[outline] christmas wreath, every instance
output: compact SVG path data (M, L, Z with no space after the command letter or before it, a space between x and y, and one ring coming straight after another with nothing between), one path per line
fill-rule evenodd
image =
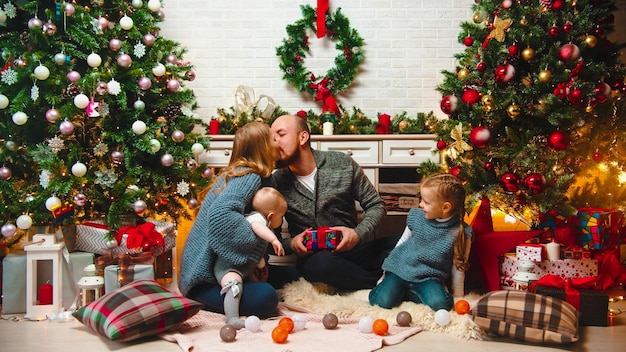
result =
M276 49L277 54L280 58L280 68L284 73L283 78L301 92L305 91L311 94L315 99L323 101L325 111L331 111L339 116L339 110L333 96L349 87L352 81L358 72L358 67L363 60L363 52L361 48L363 41L356 30L350 28L349 21L341 12L340 8L334 13L327 13L325 17L325 36L331 40L336 41L335 48L341 52L334 59L335 66L327 71L324 76L316 76L305 67L304 60L309 50L309 43L307 33L307 28L316 31L316 10L309 5L300 6L304 17L285 28L289 37L283 40L283 45Z

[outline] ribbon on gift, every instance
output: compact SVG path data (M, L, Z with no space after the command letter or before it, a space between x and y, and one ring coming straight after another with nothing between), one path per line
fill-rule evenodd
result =
M598 261L599 269L598 279L600 286L603 290L622 284L626 283L626 268L619 262L619 249L615 248L610 249L593 251L592 257Z
M389 134L390 132L390 126L391 120L390 115L386 114L382 114L378 116L378 123L376 127L375 127L378 134Z
M326 76L323 80L318 83L310 83L309 87L315 91L315 100L321 100L323 103L323 107L322 111L332 111L336 116L340 116L340 111L336 102L328 86L328 82L329 80Z
M264 120L270 117L276 108L276 104L272 97L265 95L260 95L258 100L255 100L254 88L241 85L236 89L235 96L235 114L238 118L242 113L251 114L255 108L261 111L261 116Z
M123 242L124 235L126 235L126 248L141 248L143 252L149 252L154 249L162 250L165 246L162 234L155 230L155 224L148 222L147 222L136 225L130 225L120 228L114 235L115 240L119 243Z
M318 0L317 3L316 19L317 33L317 37L320 38L324 37L326 34L326 14L329 9L329 0Z
M315 250L322 249L335 249L337 244L337 240L338 240L336 231L330 230L328 226L323 226L315 230L310 231L310 245L311 249Z
M95 259L95 265L100 275L102 276L105 268L111 265L117 265L117 281L120 287L126 285L134 280L134 265L141 264L152 265L154 262L154 258L153 254L148 252L149 253L129 254L119 253L113 256L111 255L104 255L100 256Z
M568 279L566 280L556 275L546 275L538 280L531 283L530 288L530 292L535 292L535 288L537 285L557 288L565 290L566 301L580 311L580 294L579 289L598 289L598 277L593 276L584 278L572 279Z

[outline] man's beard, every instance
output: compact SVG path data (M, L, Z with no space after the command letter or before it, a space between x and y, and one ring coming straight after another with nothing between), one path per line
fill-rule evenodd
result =
M287 167L293 164L299 159L300 155L300 150L296 149L293 154L290 155L282 159L275 160L275 164L276 168L282 168Z

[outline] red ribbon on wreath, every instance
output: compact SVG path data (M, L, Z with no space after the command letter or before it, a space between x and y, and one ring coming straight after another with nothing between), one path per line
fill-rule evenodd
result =
M163 249L165 246L162 234L155 230L155 224L150 222L146 222L135 226L131 225L120 228L114 235L115 240L120 244L124 235L127 235L126 242L126 246L128 249L141 247L143 252L149 252L155 247L160 247Z
M340 112L337 104L334 98L331 93L330 89L327 87L328 83L328 78L324 78L321 82L317 83L310 83L309 88L316 90L315 96L315 100L322 100L323 104L323 108L322 111L332 111L336 116L340 116Z
M325 17L329 9L329 0L318 0L317 3L316 21L317 23L317 37L320 38L324 37L326 34L326 21Z

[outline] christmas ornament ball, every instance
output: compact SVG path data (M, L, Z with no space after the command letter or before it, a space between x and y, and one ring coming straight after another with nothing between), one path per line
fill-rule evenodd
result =
M335 314L331 313L329 313L323 316L323 324L324 328L329 329L334 329L337 327L338 323L338 318Z
M161 9L161 5L160 0L149 0L148 3L148 8L153 12L157 12Z
M55 54L54 59L55 63L60 66L65 64L67 56L62 52L58 52L60 53Z
M112 161L117 164L121 164L124 160L125 156L124 152L119 150L115 150L111 152L110 157L111 161Z
M400 311L397 315L396 317L396 321L399 326L406 327L411 325L412 321L412 317L410 313L406 311Z
M526 61L530 61L535 55L535 50L529 47L527 47L527 48L523 50L521 55L524 60Z
M112 51L116 52L120 50L122 46L122 43L120 39L116 38L112 38L109 42L109 47Z
M119 23L122 29L127 30L131 30L134 24L134 23L131 17L124 15L121 19L120 17Z
M12 115L12 121L17 125L24 125L28 121L28 117L24 112L20 111L16 112Z
M508 63L500 65L495 68L495 79L497 83L501 84L510 82L514 77L516 72L516 70L514 66Z
M146 132L147 128L147 126L144 121L138 120L132 124L132 128L133 132L137 135L141 135Z
M4 180L5 181L10 180L12 176L12 172L11 169L5 166L1 166L3 167L0 167L0 180Z
M225 342L231 342L235 340L236 339L237 331L235 327L232 325L228 324L223 326L220 330L220 338Z
M145 102L144 102L140 99L139 99L135 101L133 105L135 110L139 111L143 111L145 108L146 107Z
M93 68L101 66L102 60L101 56L97 54L92 52L92 53L88 55L87 60L87 64L91 67Z
M445 140L438 140L436 144L437 149L441 151L445 150L447 148L447 144Z
M596 46L597 44L597 38L593 35L587 35L584 40L585 44L589 47L592 48Z
M151 139L150 141L151 151L154 153L158 152L161 148L161 143L156 139Z
M152 72L155 76L159 77L164 75L166 72L166 67L162 63L158 63L157 65L152 68Z
M465 300L462 299L455 302L454 307L455 312L460 315L463 315L469 312L470 310L470 304Z
M186 165L189 169L194 170L198 167L198 163L197 162L194 158L191 158L187 160Z
M460 179L461 179L460 174L462 170L462 167L458 165L454 165L456 166L452 166L449 171L450 173L451 174Z
M142 215L145 211L147 209L147 205L145 201L141 200L138 200L134 202L132 206L134 212L138 215Z
M83 177L87 172L87 167L84 163L78 162L77 162L72 166L71 170L72 174L77 177Z
M8 97L3 94L0 94L0 109L4 109L9 106L9 101Z
M244 327L248 330L254 333L254 332L258 332L260 330L261 324L260 318L254 315L251 315L246 318L244 323Z
M507 113L509 117L514 118L520 115L521 111L521 110L520 106L514 103L507 108Z
M463 39L463 44L468 47L472 46L474 42L474 38L470 37L472 36L467 36L467 37Z
M85 205L87 201L87 198L85 194L81 193L77 193L73 198L73 203L77 206L81 207Z
M76 107L80 109L85 109L88 105L90 101L89 97L82 93L80 93L74 97L73 102Z
M48 68L45 66L41 64L34 69L34 71L35 77L39 80L45 80L50 76L50 72Z
M461 80L465 80L470 73L469 69L463 68L457 71L457 77Z
M520 181L518 176L514 173L510 172L505 172L500 178L500 185L504 192L508 194L512 194L516 193L519 189L519 187Z
M59 131L64 135L71 135L74 131L74 124L71 122L67 120L64 120L59 126Z
M117 58L117 64L121 67L125 68L129 68L132 64L132 59L129 54L121 53Z
M373 331L376 335L383 336L387 335L389 329L389 325L385 319L375 319L372 325L372 329Z
M577 60L580 56L581 54L580 49L576 45L571 43L567 43L560 48L558 53L559 57L562 61L573 61Z
M441 110L446 114L450 115L456 111L458 102L458 98L456 96L452 95L447 95L442 98L440 105Z
M598 152L595 152L592 157L594 161L599 162L603 161L604 157L602 153Z
M200 205L198 200L194 198L188 199L187 206L192 210L196 209Z
M143 0L132 0L132 2L131 3L134 8L139 9L143 7Z
M211 168L207 168L203 171L202 176L204 178L209 178L213 176L213 170Z
M67 78L72 82L74 82L80 79L81 79L81 75L79 72L75 71L69 71L67 74Z
M106 240L106 246L108 249L112 249L117 247L118 245L117 241L113 238Z
M525 188L531 191L531 193L536 194L540 193L544 189L546 185L546 179L542 174L538 173L529 173L524 179L523 184Z
M11 223L5 223L1 228L1 234L6 238L12 237L17 231L17 227L13 224Z
M469 89L465 89L462 95L462 101L470 106L478 102L481 98L480 94L477 90L472 88L467 88Z
M200 143L195 142L191 147L191 150L193 154L197 156L203 153L205 150L204 146Z
M194 81L196 77L196 73L193 71L187 71L185 74L185 78L190 81Z
M560 130L557 130L549 135L547 144L549 148L555 151L561 151L566 149L569 147L570 141L568 134Z
M167 83L167 87L169 91L175 92L179 90L181 86L179 81L175 79L170 79Z
M18 148L17 144L13 141L12 140L8 140L5 142L5 146L7 150L12 151L16 151Z
M138 85L141 90L147 90L151 88L152 82L148 77L144 76L141 76L138 81Z
M398 128L400 132L402 132L406 131L407 128L409 128L409 121L405 120L403 120L398 123Z
M32 225L32 219L29 215L23 214L24 215L20 215L16 220L16 223L17 227L23 230L29 229Z
M150 46L154 45L156 39L154 35L150 33L148 33L143 36L142 41L146 46Z
M72 16L75 12L75 8L73 4L68 2L66 2L65 5L65 14L68 16Z
M32 18L28 21L28 25L29 29L40 28L43 26L43 23L39 18L35 17L33 18Z
M445 326L450 323L450 315L448 311L444 309L440 309L435 312L434 318L436 323L441 326Z
M183 131L179 130L175 130L174 132L173 130L171 137L173 141L179 143L183 141L184 141L185 135Z
M470 144L476 148L480 149L484 148L489 144L490 140L490 130L483 126L477 126L471 130L469 138Z
M552 76L551 71L547 70L543 70L539 72L538 77L539 81L545 83L549 82Z
M358 326L358 330L362 333L372 333L373 331L373 324L374 320L371 317L367 316L366 317L362 317L359 321Z
M169 167L174 163L174 159L172 155L172 154L167 153L163 155L162 156L160 160L161 161L161 165L165 167Z

